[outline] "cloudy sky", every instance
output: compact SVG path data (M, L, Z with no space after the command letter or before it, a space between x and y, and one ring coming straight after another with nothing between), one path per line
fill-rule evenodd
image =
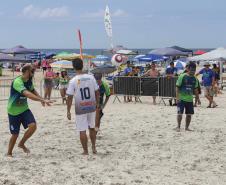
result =
M0 48L6 48L21 44L29 48L78 48L79 46L76 29L80 29L82 34L84 44L84 48L109 48L110 44L104 28L104 9L107 4L109 6L112 20L113 34L113 41L114 45L123 45L129 48L156 48L168 46L177 45L189 48L213 48L222 46L226 46L226 0L127 0L5 0L0 3Z

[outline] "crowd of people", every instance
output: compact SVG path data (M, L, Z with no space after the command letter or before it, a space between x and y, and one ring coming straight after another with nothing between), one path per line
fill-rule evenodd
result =
M108 101L111 94L108 84L102 80L102 74L91 75L83 72L83 61L79 58L72 61L72 62L76 75L71 79L67 76L67 72L64 70L57 74L53 72L51 66L47 66L44 70L44 82L45 92L44 97L41 97L35 89L32 80L34 76L35 70L33 66L29 64L24 65L21 70L22 74L13 80L8 105L9 129L10 127L11 137L9 143L7 156L12 156L13 149L19 134L21 124L27 130L18 145L26 153L30 153L30 151L25 145L26 141L32 136L36 129L36 120L28 106L27 98L35 101L39 101L44 106L49 106L54 102L50 100L51 98L51 91L54 86L54 80L59 82L58 84L62 98L62 103L67 103L67 118L71 121L71 111L73 96L75 100L76 127L80 135L80 140L83 150L84 155L88 155L88 140L86 132L88 129L92 146L92 151L95 155L97 153L96 146L96 136L99 130L102 116L104 115L103 111ZM219 68L215 64L211 70L210 65L207 61L202 69L196 74L196 65L193 61L188 63L183 73L182 72L179 76L173 62L171 62L170 67L166 69L165 74L169 78L177 76L175 104L177 105L177 126L176 130L180 132L182 117L185 111L186 117L185 131L191 131L190 127L191 117L194 113L194 107L201 103L199 97L201 88L197 76L202 74L202 79L201 83L204 87L204 94L209 103L207 108L214 108L218 105L214 100L214 94L220 90L216 88L219 78ZM160 71L156 69L156 63L151 63L150 68L141 74L144 77L160 77ZM140 68L134 67L128 62L127 66L123 72L123 75L128 76L140 76ZM125 97L125 101L132 101L131 97ZM153 103L156 104L156 97L153 97ZM193 97L195 94L195 103L193 103Z

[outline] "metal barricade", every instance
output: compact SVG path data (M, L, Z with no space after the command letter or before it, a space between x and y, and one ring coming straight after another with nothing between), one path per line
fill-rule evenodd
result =
M141 77L126 77L118 76L120 77L115 77L113 80L113 91L116 97L120 102L118 95L131 96L158 96L162 98L163 99L170 99L176 97L176 85L177 77L161 77L157 78Z
M160 77L159 80L159 96L162 97L176 97L176 85L177 77Z
M12 82L13 79L0 79L0 101L4 101L9 99L8 98L10 94L10 90Z
M141 82L141 91L140 95L143 96L159 96L159 78L152 78L146 77L142 77L140 78Z
M141 89L140 78L138 77L127 77L122 76L118 77L115 77L113 80L113 91L115 95L130 95L139 96L140 94Z

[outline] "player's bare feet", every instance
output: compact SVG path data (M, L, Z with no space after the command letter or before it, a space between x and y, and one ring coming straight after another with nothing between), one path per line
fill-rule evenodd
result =
M82 155L88 155L88 151L83 151Z
M185 128L185 131L194 131L188 128Z
M29 154L30 152L30 150L24 145L19 144L18 147L22 149L24 152L25 153Z
M177 126L174 130L178 132L180 132L180 128L178 127Z
M13 155L12 154L8 154L8 153L4 156L11 158L13 158Z

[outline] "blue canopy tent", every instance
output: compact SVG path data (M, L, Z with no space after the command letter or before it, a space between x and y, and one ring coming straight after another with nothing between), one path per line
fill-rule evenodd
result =
M39 53L39 51L34 50L25 48L24 46L19 45L12 48L8 49L7 49L0 51L0 53L11 54L15 55L18 54L32 54Z
M166 56L187 56L188 54L188 53L177 50L173 48L167 47L165 48L161 48L150 51L149 54L152 54Z

